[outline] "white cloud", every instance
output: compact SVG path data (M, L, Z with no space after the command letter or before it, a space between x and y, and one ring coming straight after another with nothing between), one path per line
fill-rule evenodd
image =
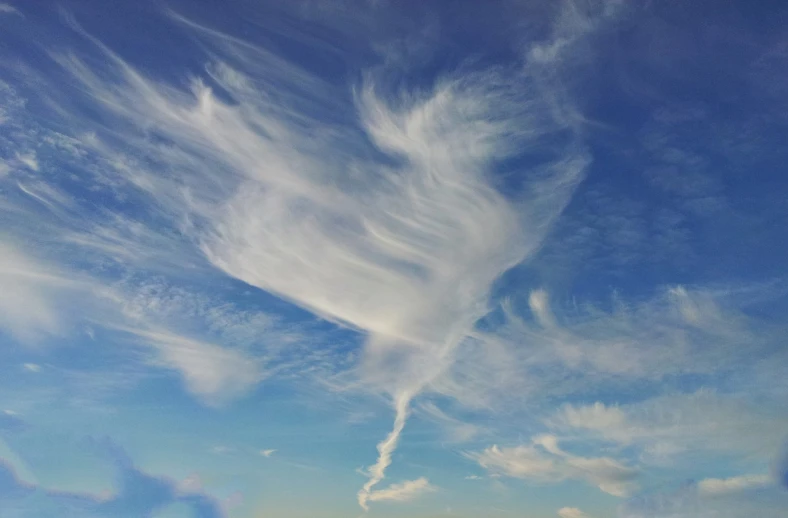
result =
M558 510L557 513L560 518L588 518L588 515L579 509L571 507L565 507Z
M36 373L40 372L41 368L40 365L33 363L25 363L24 365L23 363L23 368L27 371L31 372Z
M260 451L260 455L261 455L267 458L272 456L278 450L274 449L266 449Z
M76 287L76 283L67 279L54 268L31 257L9 243L0 241L0 282L4 288L0 292L0 328L8 332L18 339L25 342L36 341L48 335L58 334L63 331L64 325L62 310L58 303L58 298L66 293L68 289Z
M396 414L393 428L386 438L377 445L378 457L377 462L366 470L369 478L358 493L357 498L359 504L364 510L368 509L368 503L373 492L372 488L385 478L385 471L392 462L392 455L397 446L401 433L404 428L409 412L410 394L405 394L398 398L396 406Z
M33 151L23 154L16 154L16 160L33 171L39 171L39 164L35 153Z
M355 95L339 92L267 52L179 18L224 54L207 72L235 102L227 103L198 79L187 93L145 78L105 48L101 47L115 63L117 76L109 83L73 56L60 56L59 60L122 126L154 131L175 145L153 147L141 132L129 131L122 141L178 177L166 178L143 171L120 170L180 221L201 222L186 228L213 266L242 281L275 294L332 321L343 323L368 334L360 371L365 384L392 395L397 412L393 433L379 445L379 457L369 480L380 481L407 417L410 400L449 367L456 349L486 312L490 286L502 273L535 252L550 225L566 204L590 160L565 121L554 119L554 99L547 100L528 73L491 70L440 79L432 91L386 98L383 79L370 72ZM504 196L489 180L491 167L549 138L554 155L530 170L520 191ZM301 108L306 103L319 110L357 113L357 121L335 126ZM117 153L106 146L102 151L111 160ZM390 156L386 161L373 158L382 152ZM315 128L305 136L303 127Z
M719 368L717 360L721 347L728 353L742 355L741 346L754 339L742 316L733 309L724 312L713 294L702 290L691 291L683 287L675 287L648 301L631 308L619 301L612 312L604 312L588 307L588 314L576 317L565 326L557 326L550 310L546 292L535 292L539 302L531 308L542 329L529 330L550 346L557 360L574 370L590 369L610 375L640 378L659 378L668 373L685 371L706 372ZM717 347L708 347L711 341Z
M209 404L219 404L245 393L261 381L265 377L259 361L245 355L240 351L191 339L162 330L152 330L128 329L128 331L138 336L155 350L157 354L151 360L152 364L176 370L181 375L188 390Z
M408 502L426 493L432 492L437 489L430 484L426 478L423 477L418 479L407 481L397 484L392 484L388 488L372 491L369 495L367 500L371 501Z
M774 484L774 482L769 475L743 475L724 479L710 478L702 480L698 482L698 490L701 496L709 497L722 496L754 489Z
M683 452L718 452L759 457L766 460L778 450L784 441L784 432L788 424L788 416L758 408L740 397L718 394L709 390L701 390L691 394L664 395L641 402L618 406L608 406L599 402L586 406L566 405L547 421L557 429L588 432L590 438L602 438L625 446L634 445L640 448L642 461L657 463L673 461Z
M613 295L609 309L580 300L568 301L567 307L552 302L546 290L534 290L528 299L529 318L522 317L516 301L504 300L501 306L505 320L501 326L490 331L479 331L458 346L451 368L430 384L433 390L479 408L503 411L526 393L531 399L581 394L591 388L619 386L636 380L648 383L657 383L666 378L684 374L707 376L727 373L749 380L751 367L770 354L779 335L762 331L759 321L746 317L742 310L753 296L748 290L768 296L769 288L750 287L721 289L676 287L658 290L653 298L630 302ZM786 386L779 381L760 388L767 391Z
M68 234L69 243L133 265L162 261L161 251L197 243L204 259L228 275L276 295L329 320L361 331L367 338L354 385L390 394L396 414L391 433L378 445L378 458L359 497L361 502L383 478L409 414L411 399L426 389L454 395L465 385L447 377L466 343L473 342L475 322L489 311L489 292L501 274L533 254L568 201L590 161L576 130L577 119L565 115L572 110L547 82L544 67L596 24L605 13L564 14L552 42L545 42L551 59L533 59L509 71L498 68L440 77L433 88L392 94L385 72L368 71L354 92L341 91L269 52L173 15L211 48L215 61L207 66L204 79L194 79L189 90L141 75L95 39L113 68L98 71L73 55L59 54L56 59L81 83L102 123L70 110L71 98L59 108L91 138L83 139L84 149L102 158L100 178L138 200L159 224L166 221L180 240L142 223L109 219ZM249 366L238 350L218 347L219 340L192 340L184 333L144 315L142 327L161 364L180 371L189 389L203 398L248 390L261 375L258 367ZM490 178L497 167L510 167L510 159L535 149L543 162L516 171L524 181L503 191ZM545 327L556 325L545 294L533 296ZM499 378L475 379L487 386L522 376L508 366ZM617 367L620 350L612 347L593 361ZM578 346L562 347L561 358L579 369L584 365L575 359ZM510 358L484 347L484 367ZM464 440L477 433L476 427L457 425L456 438ZM228 381L225 372L233 365L246 365L236 380ZM221 364L216 372L208 372L206 356ZM468 384L463 400L476 388Z
M608 457L585 457L573 455L562 450L558 445L558 438L548 435L534 437L531 444L508 448L500 448L495 445L479 453L465 454L492 473L539 482L556 483L569 479L581 480L597 487L601 490L612 495L621 497L626 496L635 489L634 479L639 471Z
M21 13L13 6L7 3L0 3L0 14L16 14L21 15Z

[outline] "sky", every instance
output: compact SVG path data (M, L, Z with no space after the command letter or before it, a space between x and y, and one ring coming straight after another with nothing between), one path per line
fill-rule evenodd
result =
M788 177L788 6L784 2L604 0L292 0L138 0L5 0L0 5L0 515L4 518L696 518L784 518L788 512Z

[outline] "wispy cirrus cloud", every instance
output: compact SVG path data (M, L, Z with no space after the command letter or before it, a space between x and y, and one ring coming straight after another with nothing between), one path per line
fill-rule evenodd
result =
M393 484L386 488L373 491L370 492L367 501L373 501L406 502L414 499L424 494L436 491L436 488L429 483L427 479L422 477L418 479Z
M321 317L356 328L368 336L358 373L365 384L391 395L397 412L393 434L379 445L379 458L362 493L367 494L382 478L409 412L410 401L451 364L454 351L486 312L492 283L504 272L533 253L571 195L590 160L568 121L554 115L554 99L546 99L533 71L487 69L460 76L445 75L421 95L385 94L385 77L370 71L355 92L339 92L271 53L174 15L176 19L217 50L219 56L186 91L144 76L96 40L92 40L113 65L100 75L71 53L54 56L114 123L112 131L79 114L74 115L92 136L93 148L108 164L119 163L125 146L172 174L165 176L117 166L112 173L123 175L186 235L212 265L229 275L295 303ZM489 173L496 166L544 142L551 156L532 165L519 189L505 195L490 182ZM329 123L319 115L335 111L339 105L356 114L354 120ZM304 125L322 129L319 138L304 138ZM153 145L142 130L156 135L173 146Z
M485 431L483 426L470 422L466 422L448 414L439 407L433 401L426 401L419 404L415 409L419 416L432 421L444 428L449 441L456 442L465 442L472 440Z
M730 372L766 350L766 340L731 297L709 289L675 286L657 290L652 299L583 302L535 289L525 303L514 298L500 305L490 300L503 274L533 258L585 175L592 158L584 141L588 123L575 105L562 75L585 50L584 40L628 6L619 1L567 2L558 7L558 23L510 66L467 66L412 85L399 76L410 64L399 50L373 44L384 64L362 69L351 87L316 74L271 49L213 29L170 11L166 21L206 52L204 68L169 70L163 75L119 55L65 17L75 32L92 43L94 54L60 49L50 54L69 80L39 95L49 103L46 117L68 121L71 141L39 130L13 97L2 108L0 119L16 124L0 168L4 190L0 205L11 233L41 235L67 258L71 269L90 279L95 300L111 302L92 314L91 329L122 330L142 352L143 364L180 376L188 392L215 405L249 392L267 376L297 372L331 374L331 388L386 394L395 412L392 430L377 446L378 455L357 498L363 508L376 501L405 501L434 487L424 477L376 489L384 479L411 414L441 422L457 442L475 437L482 429L431 403L413 403L428 391L493 414L556 396L590 397L586 389L631 383L648 387L689 374L702 381ZM743 403L702 391L625 405L572 403L544 421L557 436L510 449L494 447L471 456L494 473L542 481L580 479L614 495L628 494L636 470L616 458L572 455L558 446L560 434L641 449L643 463L689 448L752 453L775 444L779 423ZM617 267L634 264L653 251L683 257L687 215L667 209L651 222L612 195L596 201L611 209L578 229ZM268 292L319 318L356 333L340 353L316 337L311 349L275 316L161 282L162 273L175 283L222 279ZM678 199L681 211L704 211L723 198L707 174L681 176L678 167L702 165L697 155L655 144L652 150L673 167L648 172L649 186ZM63 321L54 284L29 281L14 276L20 301L5 327L19 337L33 326L55 334ZM743 430L733 423L739 410L764 425L737 447L733 437ZM54 150L67 159L74 181L52 174ZM300 33L294 37L308 54L311 39ZM645 246L652 223L662 233ZM27 262L9 255L8 265Z
M712 378L725 371L732 375L745 369L757 369L761 358L779 355L776 345L779 334L748 315L747 309L757 297L780 297L765 286L714 288L671 286L657 289L652 297L629 302L614 293L605 304L575 299L558 303L544 290L532 290L525 304L516 300L503 300L497 322L490 330L479 331L460 345L451 368L431 384L432 390L450 396L478 409L492 408L501 411L506 402L523 394L536 398L581 394L590 387L613 386L636 382L658 385L676 377L690 374Z
M0 14L14 14L21 15L21 12L12 5L7 3L0 3Z
M175 370L181 374L188 390L210 404L219 404L247 391L264 379L265 374L260 361L239 351L161 331L129 330L157 352L150 360L151 364Z
M608 406L598 402L592 405L582 406L566 405L547 421L557 428L572 434L584 430L589 437L611 441L623 446L638 446L643 461L659 463L672 462L688 452L716 451L730 455L755 456L767 462L782 446L788 415L764 411L741 397L718 394L708 389L689 394L665 395L635 403L617 406Z
M496 445L476 453L466 453L467 457L476 461L491 472L517 478L539 482L555 483L570 479L582 480L611 495L622 497L629 495L637 487L634 480L640 471L608 457L586 457L570 454L559 447L558 437L548 435L543 435L533 438L530 444L511 447L501 448Z

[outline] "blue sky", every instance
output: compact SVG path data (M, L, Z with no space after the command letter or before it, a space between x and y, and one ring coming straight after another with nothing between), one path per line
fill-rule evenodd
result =
M788 323L786 138L788 134L788 10L777 2L639 2L620 0L406 2L361 0L109 2L74 0L0 3L0 515L4 517L311 518L374 516L397 518L700 518L783 517L788 507Z

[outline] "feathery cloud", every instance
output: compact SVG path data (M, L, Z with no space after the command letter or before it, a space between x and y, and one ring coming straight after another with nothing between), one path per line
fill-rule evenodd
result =
M531 444L508 448L500 448L496 445L477 453L469 453L465 456L476 461L490 472L527 480L556 483L569 479L582 480L611 495L622 497L631 493L636 487L634 480L639 471L608 457L585 457L573 455L559 448L556 436L544 435L533 438Z
M430 484L428 480L424 477L417 479L395 484L383 489L372 491L368 497L368 501L378 501L405 502L410 501L426 493L432 492L437 489Z
M784 431L788 423L788 416L764 412L741 398L721 395L709 390L701 390L690 394L663 395L637 403L617 406L608 406L598 402L588 406L566 405L547 421L554 428L575 434L579 431L586 431L590 438L599 438L627 446L637 445L641 450L641 461L663 463L674 459L684 452L714 451L747 456L758 456L766 460L779 449L784 439Z
M17 9L13 6L11 4L5 3L0 3L0 14L14 14L21 15L21 14L18 9Z
M208 67L208 77L226 94L220 98L203 79L192 80L190 91L182 91L143 76L99 42L93 41L115 65L113 83L102 78L72 54L56 58L125 130L123 143L177 176L168 178L138 170L122 171L170 215L193 223L187 230L209 262L229 275L295 303L321 317L351 326L369 335L359 371L365 384L391 394L397 408L393 433L378 446L379 456L365 494L381 479L407 417L410 401L451 364L453 352L485 312L492 283L503 273L535 251L552 221L560 214L590 160L566 121L554 119L551 107L527 73L492 69L441 78L432 90L418 96L382 97L381 79L371 72L354 95L340 92L326 100L321 82L265 51L174 16L219 49L221 57ZM490 169L527 149L549 140L555 155L532 168L518 192L505 196L489 182ZM301 108L306 103L331 112L341 105L358 116L351 124L332 125ZM86 120L108 162L118 155L111 145L112 133ZM176 145L163 149L142 138L141 129L146 127ZM322 138L304 138L303 125L324 129ZM270 100L275 91L284 102ZM387 159L371 159L383 152Z

